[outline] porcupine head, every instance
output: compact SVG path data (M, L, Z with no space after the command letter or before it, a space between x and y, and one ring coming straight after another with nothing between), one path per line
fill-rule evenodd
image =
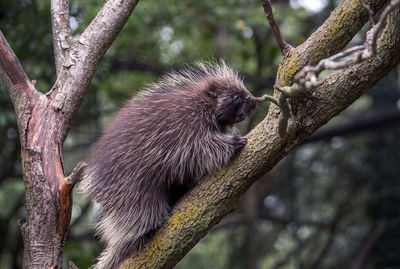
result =
M199 180L225 165L238 150L244 146L246 139L232 132L232 125L252 115L257 106L236 72L221 61L217 63L198 63L191 67L165 75L159 82L147 85L141 92L130 99L116 114L112 122L104 131L96 146L79 188L83 192L101 206L101 215L95 226L95 230L105 243L105 247L94 268L117 268L124 259L136 255L154 232L168 219L172 205Z

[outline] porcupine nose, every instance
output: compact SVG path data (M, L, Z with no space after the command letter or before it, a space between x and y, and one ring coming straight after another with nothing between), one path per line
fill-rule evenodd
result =
M252 100L247 100L247 111L245 111L249 114L247 115L251 115L255 112L256 108L256 102L255 102Z

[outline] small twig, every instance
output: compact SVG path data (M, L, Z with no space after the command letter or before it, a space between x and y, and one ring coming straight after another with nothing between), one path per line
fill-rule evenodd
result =
M352 47L336 54L327 59L331 60L329 61L334 61L345 57L350 54L364 49L365 47L363 45L359 45L359 46Z
M261 0L264 10L264 12L269 23L272 29L272 31L277 42L281 50L282 55L288 54L286 53L292 49L292 48L284 39L282 35L279 27L273 15L272 8L270 1L271 0Z
M278 99L266 94L260 97L247 97L251 100L260 103L265 101L269 101L273 103L279 107L282 112L282 118L280 118L278 128L279 134L284 137L289 133L288 126L288 122L290 118L293 114L290 106L288 100L296 94L301 88L296 85L291 87L286 87L282 88L276 85L273 88L281 93Z
M61 241L66 239L66 232L70 221L72 204L72 190L75 184L78 180L87 166L86 162L80 162L69 176L64 178L64 182L61 183L59 191L59 211L58 218L57 231L60 236Z
M371 25L371 30L367 32L366 39L363 45L350 48L334 55L326 59L321 60L316 66L306 66L297 73L294 78L295 82L303 86L304 88L309 89L318 86L320 83L317 78L320 73L325 70L336 70L343 69L355 64L360 63L377 55L377 40L379 35L385 24L388 14L396 7L400 5L400 0L391 0L384 8L377 22L375 22L372 9L364 4L362 4L368 12ZM352 53L354 54L350 59L339 61Z
M302 85L306 85L306 88L314 87L317 82L317 75L323 71L328 69L331 70L338 70L355 63L359 60L356 56L346 61L339 62L335 62L335 61L348 55L355 52L365 49L365 46L361 45L359 46L353 47L332 56L326 59L321 60L316 66L306 66L300 70L298 74L296 74L295 79L298 83ZM311 86L307 87L306 83L311 81ZM360 53L356 55L361 55Z
M376 23L374 17L374 13L372 9L367 5L365 3L361 2L361 4L368 12L369 16L369 20L371 24L371 25L375 25Z
M79 162L77 166L74 169L70 175L65 179L66 184L71 185L73 186L78 180L86 168L87 167L87 163L83 162Z
M279 107L280 107L280 105L278 101L278 100L271 96L267 94L264 95L260 97L248 97L248 99L258 103L263 103L261 102L269 101L273 103Z

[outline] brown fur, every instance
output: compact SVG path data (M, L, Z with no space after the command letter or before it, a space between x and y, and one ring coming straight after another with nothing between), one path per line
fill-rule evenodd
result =
M233 124L242 120L251 115L255 109L255 102L247 98L252 95L247 91L237 73L222 62L218 64L206 64L199 63L194 67L167 75L157 83L148 85L144 92L135 96L121 108L98 142L80 189L101 205L102 215L95 228L106 243L106 247L94 268L114 268L129 255L140 250L143 245L160 226L167 220L172 206L184 193L200 179L226 164L231 158L246 142L245 138L228 132Z

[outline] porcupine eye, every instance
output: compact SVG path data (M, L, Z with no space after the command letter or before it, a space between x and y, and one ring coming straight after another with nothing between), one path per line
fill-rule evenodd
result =
M238 114L242 105L241 104L241 97L239 93L234 93L233 95L222 97L221 98L216 111L217 119L221 126L224 126L231 125L237 122L238 116Z

